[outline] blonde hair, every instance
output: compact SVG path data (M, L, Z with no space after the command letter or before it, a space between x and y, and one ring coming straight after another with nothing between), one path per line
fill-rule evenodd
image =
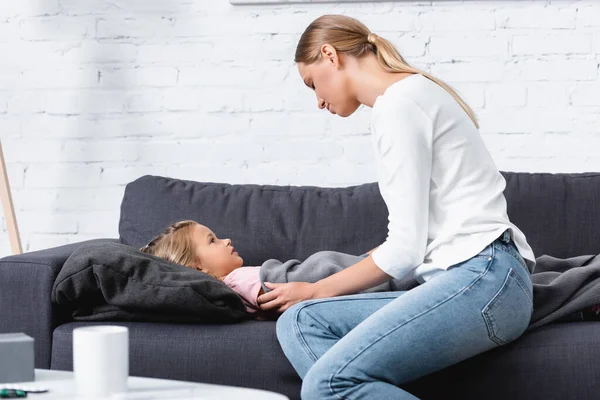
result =
M163 232L150 241L146 246L139 249L143 252L169 261L195 269L199 269L196 254L196 248L192 237L193 233L193 229L197 222L192 220L184 220L175 223L166 228ZM222 279L205 270L201 269L204 272L218 279Z
M312 22L306 29L301 36L295 52L295 62L309 64L319 61L321 57L321 46L326 43L330 44L339 52L346 53L360 59L369 53L374 53L381 66L388 72L401 73L414 73L423 75L449 92L466 112L477 128L480 128L475 113L449 85L425 72L411 66L406 62L392 43L385 39L373 33L361 22L351 17L340 15L323 15Z

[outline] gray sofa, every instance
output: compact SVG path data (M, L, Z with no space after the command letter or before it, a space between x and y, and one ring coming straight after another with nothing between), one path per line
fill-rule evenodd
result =
M268 258L303 259L320 250L334 250L359 255L384 242L387 231L387 210L375 183L343 188L237 185L193 182L145 175L127 185L122 203L118 239L97 239L118 241L138 248L169 224L179 219L194 219L212 228L219 237L230 237L247 265L259 265ZM405 385L406 389L422 399L595 399L600 397L600 323L583 321L554 323L528 332L516 341ZM282 393L293 399L299 399L301 382L281 350L275 334L275 321L247 321L235 324L172 324L148 322L117 322L130 328L130 375L167 378L265 389ZM556 174L502 172L507 181L506 193L509 217L525 232L536 256L547 254L562 258L599 253L600 247L600 173ZM2 258L0 262L0 332L23 332L35 338L35 367L72 370L71 337L73 328L90 323L74 322L68 313L51 303L50 294L54 279L66 259L81 243Z

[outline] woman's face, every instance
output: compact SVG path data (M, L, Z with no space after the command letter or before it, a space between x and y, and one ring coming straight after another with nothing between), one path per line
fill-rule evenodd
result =
M327 54L327 45L322 52L322 58L318 61L312 64L298 63L298 70L305 84L310 88L314 90L317 97L318 107L321 109L325 108L332 113L345 117L349 116L357 110L360 104L351 90L351 81L347 73L340 62L339 54L334 51Z
M231 239L218 239L214 233L210 229L205 226L197 223L194 227L192 237L195 245L196 257L199 263L198 269L205 272L207 271L219 277L223 277L243 265L243 260L231 245Z

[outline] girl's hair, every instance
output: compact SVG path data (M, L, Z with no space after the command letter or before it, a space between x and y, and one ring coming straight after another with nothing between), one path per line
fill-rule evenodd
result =
M330 44L339 52L346 53L355 57L360 58L371 52L375 54L381 66L388 72L401 72L421 74L442 87L451 94L466 112L478 129L479 127L476 116L472 110L450 86L427 73L411 66L406 62L391 42L370 32L366 26L356 19L341 15L323 15L312 22L306 29L301 36L297 46L294 61L298 63L312 64L321 58L321 46L326 43Z
M197 222L192 220L183 220L175 223L166 228L162 233L154 238L145 246L140 249L142 252L156 256L178 264L192 268L196 268L196 255L194 243L192 239L192 232L193 228Z

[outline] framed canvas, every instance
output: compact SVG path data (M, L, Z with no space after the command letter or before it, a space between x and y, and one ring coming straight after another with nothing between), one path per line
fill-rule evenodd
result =
M4 215L7 225L10 244L13 254L22 254L22 248L15 214L12 199L6 167L1 142L0 143L0 202L2 203Z

